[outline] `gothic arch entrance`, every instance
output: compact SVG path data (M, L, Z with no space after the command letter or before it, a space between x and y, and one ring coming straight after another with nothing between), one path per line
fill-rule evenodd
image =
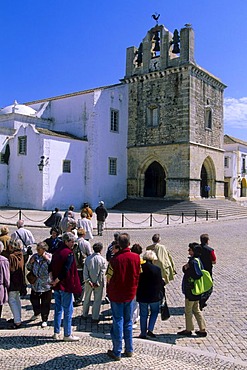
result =
M201 197L205 198L210 197L215 197L215 179L216 179L214 163L210 157L207 157L202 164L200 177L201 181L200 182L200 193Z
M240 197L246 197L247 195L247 190L246 192L247 188L247 183L245 178L243 178L241 182L241 186Z
M153 161L149 166L145 172L144 187L144 197L164 197L166 193L166 179L165 181L166 176L163 168L157 161Z

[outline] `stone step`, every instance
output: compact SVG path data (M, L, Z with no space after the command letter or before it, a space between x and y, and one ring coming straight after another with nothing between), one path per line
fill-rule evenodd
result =
M181 216L183 212L184 216L195 216L195 214L199 217L204 217L208 216L209 218L224 217L247 217L247 207L244 207L237 203L229 200L205 199L193 201L166 201L163 199L159 199L127 199L120 203L116 205L113 209L118 210L124 212L130 212L153 213L164 214L177 215Z

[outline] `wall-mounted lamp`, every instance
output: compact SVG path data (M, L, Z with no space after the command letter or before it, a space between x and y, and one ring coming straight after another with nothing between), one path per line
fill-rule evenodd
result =
M39 171L42 172L44 167L44 166L48 165L49 161L49 157L46 158L46 160L45 160L45 156L41 156L40 159L40 161L38 165Z

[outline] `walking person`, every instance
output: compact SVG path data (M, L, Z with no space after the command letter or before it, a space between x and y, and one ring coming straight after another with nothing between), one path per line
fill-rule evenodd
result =
M140 269L140 256L130 251L130 236L126 233L121 233L118 239L118 243L120 250L110 259L109 266L112 272L108 278L107 293L110 300L113 320L111 331L111 335L113 346L112 350L108 350L107 355L116 361L121 360L122 344L122 339L124 339L125 347L125 355L128 357L132 357L133 353L132 326L133 306L138 284Z
M139 303L140 311L140 324L141 332L138 338L146 339L148 335L148 337L155 338L156 336L153 332L154 328L159 312L160 300L162 299L164 292L164 280L162 279L161 270L159 267L154 265L153 263L157 258L153 251L150 250L145 252L142 259L146 262L141 265L142 269L139 280L137 291L136 299ZM150 311L150 316L148 321L149 309Z
M62 242L60 248L54 253L50 267L53 281L50 283L54 290L55 305L54 320L54 332L53 339L58 340L60 334L62 315L63 314L64 341L77 341L81 338L72 335L72 326L73 304L73 293L80 294L82 290L77 270L73 251L74 243L76 239L73 233L69 232L62 235Z
M104 205L104 201L100 201L99 204L99 205L95 210L95 211L97 218L97 227L98 235L101 236L102 236L104 228L104 224L106 219L108 215L107 209L106 209Z
M90 301L92 293L94 294L94 299L92 309L92 323L98 323L99 321L100 308L102 300L104 286L105 284L105 274L107 261L101 254L103 247L102 243L98 242L93 245L93 249L94 253L86 258L84 266L83 274L85 283L85 296L83 306L83 317L85 320L88 316Z
M51 300L52 296L52 292L50 283L48 267L51 262L52 254L47 252L48 250L48 246L45 242L41 242L37 244L37 252L30 259L27 265L27 270L32 271L36 278L36 280L31 286L31 291L30 300L33 308L34 314L30 320L34 321L39 317L40 313L42 321L41 326L42 328L47 327L47 323L50 310Z
M81 211L81 216L83 212L84 213L86 214L86 218L90 220L91 220L93 216L93 212L91 208L90 208L88 203L86 202L85 202Z
M199 303L200 299L200 295L194 295L192 292L193 286L194 288L193 280L202 278L202 273L200 265L201 264L197 262L200 258L202 250L201 246L197 243L190 243L188 251L189 253L189 260L183 267L183 272L184 274L182 284L182 290L185 297L185 318L186 326L185 330L180 331L176 334L184 336L191 336L194 329L193 318L194 314L200 330L195 331L195 334L200 337L205 337L207 336L205 320L200 309Z
M1 255L4 249L4 244L0 240L0 319L1 321L2 312L2 308L4 304L8 302L8 291L10 284L10 273L9 262L7 258Z

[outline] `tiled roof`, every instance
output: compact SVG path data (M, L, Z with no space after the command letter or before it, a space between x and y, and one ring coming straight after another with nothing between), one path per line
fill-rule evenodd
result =
M242 140L228 135L224 135L224 144L235 144L233 143L241 144L247 146L247 142Z
M54 131L51 130L38 127L36 127L36 130L40 133L46 135L58 137L70 139L79 140L85 141L85 139L80 138L74 135L70 134L66 132L62 132Z

